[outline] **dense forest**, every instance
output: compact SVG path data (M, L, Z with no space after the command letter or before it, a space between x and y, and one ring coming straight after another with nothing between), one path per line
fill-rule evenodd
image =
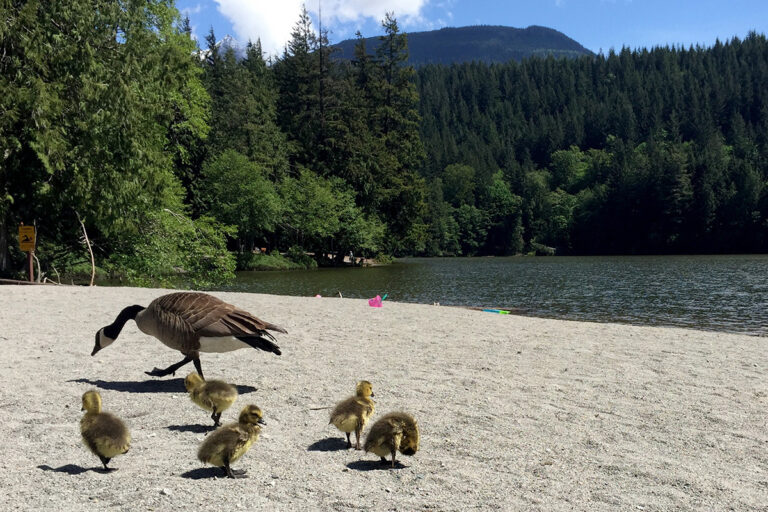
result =
M419 255L645 253L766 251L768 243L768 164L768 41L756 33L708 48L657 48L567 59L550 57L498 64L474 63L425 66L416 70L408 64L408 41L391 14L382 21L383 35L372 52L360 33L352 60L335 59L325 33L317 33L304 10L281 57L265 60L258 40L249 45L244 59L220 48L212 31L198 49L188 26L168 0L97 0L86 5L62 1L13 0L0 8L0 272L13 277L23 268L24 255L16 247L18 223L34 224L38 230L37 265L50 278L89 266L89 246L100 269L136 284L167 283L179 278L200 287L231 278L235 268L258 268L267 257L306 265L339 263L343 255Z
M431 235L429 250L431 254L478 253L510 254L532 250L562 254L595 254L765 252L768 248L768 160L768 43L763 35L750 34L743 42L737 39L708 48L661 48L613 53L575 60L535 59L501 65L464 64L447 67L424 67L417 75L422 120L421 133L428 156L421 173L428 181Z

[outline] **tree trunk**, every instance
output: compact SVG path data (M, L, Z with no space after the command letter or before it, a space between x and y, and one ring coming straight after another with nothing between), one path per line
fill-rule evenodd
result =
M0 273L4 273L7 271L9 262L8 247L7 231L6 220L6 215L3 213L0 217Z

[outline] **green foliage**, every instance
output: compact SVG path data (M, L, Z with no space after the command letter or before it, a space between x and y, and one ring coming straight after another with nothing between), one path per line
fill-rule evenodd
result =
M313 268L317 267L317 263L301 249L292 247L287 251L285 257L275 250L269 254L248 252L237 254L237 266L238 270L262 271L265 270L293 270Z
M292 261L306 268L315 268L318 266L317 261L310 256L302 247L296 246L292 246L286 251L285 256Z
M206 206L205 210L223 224L237 226L240 245L244 250L249 251L255 247L257 242L274 231L283 213L284 208L275 186L268 178L269 172L261 166L233 150L228 149L205 164L202 173L201 199Z
M107 267L111 273L133 285L146 286L154 285L173 286L185 285L197 287L208 287L234 278L235 257L226 250L225 237L235 235L235 229L221 224L211 218L203 217L193 221L185 216L166 210L147 214L141 228L125 240L125 246L121 247L110 257Z
M87 3L33 0L15 3L3 9L3 27L0 43L4 57L0 63L0 149L3 173L0 194L0 229L9 229L21 221L38 223L41 234L57 247L81 253L79 215L84 221L100 257L110 254L143 231L146 212L178 207L185 193L174 173L174 166L189 160L189 149L205 137L207 129L207 99L200 86L199 73L191 54L194 44L177 26L178 13L169 1L123 2L103 0Z

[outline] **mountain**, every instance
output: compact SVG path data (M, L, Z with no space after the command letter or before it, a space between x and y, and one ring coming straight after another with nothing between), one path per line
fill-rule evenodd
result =
M447 28L431 31L407 33L410 57L408 63L418 66L428 64L448 64L472 61L495 62L519 61L527 57L552 55L556 57L576 57L595 54L558 30L540 26L530 26L524 29L501 26L466 26L468 27ZM354 56L355 39L349 39L332 46L338 49L334 57L345 60L351 60ZM374 53L379 43L378 37L366 38L366 47L370 53Z
M246 56L247 45L243 45L230 35L226 35L223 39L217 42L216 45L221 55L222 55L230 49L232 49L238 61L244 59ZM198 53L199 58L203 59L208 56L209 52L208 48L203 48Z

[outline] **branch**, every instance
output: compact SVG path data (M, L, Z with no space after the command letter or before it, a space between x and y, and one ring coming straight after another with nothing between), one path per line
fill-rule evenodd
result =
M39 283L43 277L39 260L36 255L34 251L32 251L31 254L37 265L37 279L34 281Z
M95 272L95 261L92 249L87 233L85 226L79 215L79 214L76 210L75 212L78 220L80 224L83 231L86 244L89 251L91 263L91 275L90 286L94 286Z

